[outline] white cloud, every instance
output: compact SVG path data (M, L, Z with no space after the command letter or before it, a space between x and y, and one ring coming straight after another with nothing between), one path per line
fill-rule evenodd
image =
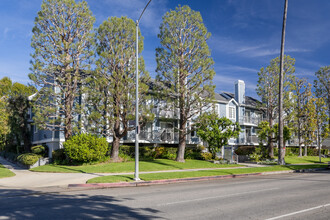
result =
M6 38L8 33L10 29L7 27L5 27L3 33L3 38Z
M232 54L239 55L244 57L248 57L255 58L253 57L275 56L279 56L280 54L280 49L274 49L274 47L271 43L265 44L261 44L257 42L237 40L230 38L219 36L212 36L210 40L210 44L212 49L216 51L223 52L228 54ZM298 52L300 53L304 52L308 52L312 51L308 49L296 48L286 48L285 51L287 53L294 53Z
M217 64L215 68L216 72L237 72L235 73L250 72L256 73L260 70L256 69L255 69L247 67L239 66L235 65L221 64Z

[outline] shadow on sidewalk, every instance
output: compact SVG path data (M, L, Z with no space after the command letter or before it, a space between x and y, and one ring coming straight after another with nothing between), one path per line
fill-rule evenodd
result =
M161 218L157 216L158 210L147 208L133 208L120 204L128 199L118 199L111 196L78 194L74 195L69 195L54 193L44 193L40 191L8 189L0 189L0 219L101 219L99 218L105 219L152 219Z

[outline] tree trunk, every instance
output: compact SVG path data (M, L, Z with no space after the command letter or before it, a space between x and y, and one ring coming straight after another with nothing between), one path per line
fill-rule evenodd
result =
M65 140L69 140L72 135L72 121L71 119L67 119L66 122L65 129L64 127L64 132Z
M306 144L305 147L304 156L305 156L309 155L307 153L308 149Z
M179 144L178 148L176 161L181 162L185 162L184 157L185 150L186 144L186 120L184 120L185 117L183 112L182 110L180 114L181 116L180 121L179 138Z
M186 145L186 140L185 125L182 128L181 130L180 128L179 135L179 144L178 148L176 161L181 162L185 162L184 158L184 154ZM185 130L182 130L183 128Z
M111 160L114 162L118 162L119 160L119 151L120 139L121 139L119 134L120 130L120 122L117 117L116 123L115 121L114 125L113 140L111 152ZM116 118L116 113L115 116Z
M65 125L64 132L65 140L67 140L71 138L72 134L72 116L73 104L74 94L71 94L69 91L69 94L66 94L65 103Z
M181 72L179 75L180 93L179 101L180 113L180 117L179 124L180 122L179 133L179 144L178 148L176 161L181 162L185 162L184 158L184 154L186 145L186 131L187 115L188 113L185 108L186 108L185 101L186 103L186 85L185 85L187 77ZM180 66L183 62L183 56L181 56L181 59Z
M116 162L120 161L119 160L119 150L120 142L120 138L116 137L116 135L113 135L113 139L111 153L111 161Z
M300 130L298 132L298 138L299 152L299 157L302 157L302 148L301 139ZM299 128L300 129L300 125Z
M273 158L274 156L274 148L273 143L271 139L272 139L271 135L269 138L268 136L268 154L269 158Z
M272 134L269 134L268 139L268 154L269 158L274 158L274 147L273 145ZM272 128L273 126L273 121L270 114L269 115L269 127Z
M320 164L322 162L321 159L321 142L320 131L321 130L317 129L317 144L318 150L319 160Z

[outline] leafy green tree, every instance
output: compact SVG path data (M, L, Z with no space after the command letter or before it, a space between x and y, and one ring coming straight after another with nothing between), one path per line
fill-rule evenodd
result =
M312 145L316 138L317 120L317 116L315 102L315 98L312 93L310 83L306 91L306 95L308 99L304 107L304 113L306 117L305 118L303 125L303 136L305 149L304 156L307 156L307 147Z
M256 91L258 95L261 99L263 104L260 106L266 109L266 113L269 126L272 128L278 118L278 112L279 82L280 62L279 57L271 60L270 63L266 68L262 67L258 73L258 82L257 86ZM291 107L292 103L290 97L290 86L292 79L293 75L292 75L295 71L294 65L295 63L295 59L288 56L284 56L283 75L283 96L284 100L283 105L283 110L288 113L290 112ZM268 151L269 157L273 158L274 154L272 137L268 136L269 140L267 141L268 145ZM285 114L289 117L290 114ZM287 117L285 120L290 120Z
M330 130L330 66L324 66L326 67L321 67L320 70L315 73L315 74L317 78L314 82L315 94L317 98L323 98L324 101L327 107L328 123L328 127Z
M0 130L0 151L2 146L3 147L6 144L7 136L8 135L10 131L9 122L9 114L7 110L7 101L5 97L0 97L0 125L1 123Z
M43 129L54 130L56 129L64 131L65 140L72 136L75 122L74 118L78 116L80 112L79 97L81 97L81 90L84 86L90 65L90 58L93 54L91 47L93 40L93 24L95 20L85 1L81 1L77 3L73 0L43 0L40 11L35 19L35 25L32 30L33 34L31 46L34 50L32 57L32 72L29 76L39 89L38 95L35 101L35 115L34 120L38 126Z
M200 13L192 10L187 6L179 6L175 9L168 12L163 16L163 20L160 26L160 33L158 36L162 47L156 48L157 74L157 80L164 83L162 92L167 94L166 96L170 97L174 95L177 99L173 103L175 109L180 109L179 120L179 143L176 161L184 162L184 154L186 143L186 137L189 130L187 127L187 122L191 123L193 118L197 116L202 108L208 105L214 95L214 88L212 81L214 74L213 65L214 63L208 46L206 41L211 35L207 30L203 23Z
M272 126L270 126L268 121L263 121L259 123L258 128L259 128L258 132L258 136L260 144L258 145L264 145L265 142L268 147L271 144L270 141L274 144L275 143L278 141L278 125L277 123ZM291 136L291 131L289 127L285 126L284 125L283 131L283 135L284 141L290 140ZM268 153L268 157L271 158L273 158L269 155Z
M136 52L136 26L133 20L126 17L112 17L102 23L98 29L96 37L98 58L96 63L97 69L90 85L89 95L90 109L92 113L88 119L100 133L106 136L111 134L113 138L111 154L112 161L118 161L120 139L126 135L128 131L135 129L135 127L129 127L129 121L135 119L135 96ZM146 120L146 116L149 113L147 107L150 105L141 105L146 102L148 89L147 82L149 78L148 74L144 69L144 61L141 55L139 61L140 76L139 77L139 100L141 104L140 113L140 122L142 123ZM139 40L139 51L142 52L143 48L143 41ZM141 39L141 32L139 37ZM151 114L148 115L152 118Z
M8 107L10 115L9 116L9 123L11 130L11 134L15 137L17 145L18 144L20 144L22 140L24 144L24 152L30 152L31 144L30 134L30 130L28 126L28 110L31 106L30 107L30 102L27 98L27 96L23 94L21 94L10 97L8 101Z
M316 131L317 131L316 135L318 148L319 152L319 156L321 156L321 150L322 145L321 144L325 138L327 138L329 134L329 130L328 126L326 122L328 117L327 118L326 110L327 112L327 107L323 98L321 96L320 98L314 97L315 101L314 101L316 113L315 115L316 119ZM321 157L320 158L320 163L321 161Z
M27 86L23 84L15 82L14 83L7 77L5 77L0 80L0 119L1 123L0 134L0 145L11 144L15 144L20 145L22 140L24 144L24 149L27 153L29 150L31 145L30 140L29 130L27 120L27 115L29 106L28 97L37 91L36 88L30 85Z
M0 79L0 126L0 147L2 147L6 145L7 139L7 135L8 135L10 131L9 122L9 113L7 109L8 97L11 91L12 85L12 81L7 77L2 77L4 78Z
M12 80L8 77L3 77L0 81L0 95L1 97L6 96L7 96L11 93L12 87Z
M200 138L208 143L208 148L214 159L216 155L224 145L228 145L229 138L237 138L241 130L239 124L233 122L229 119L225 117L219 118L216 114L212 113L212 114L205 113L200 116L199 122L195 125L198 127L197 133Z
M302 155L302 145L303 127L306 117L305 112L306 114L305 107L309 97L307 96L308 94L307 82L306 79L300 79L296 77L294 77L294 78L291 85L292 95L293 105L294 103L292 114L293 112L293 118L295 131L298 137L299 153L300 158Z

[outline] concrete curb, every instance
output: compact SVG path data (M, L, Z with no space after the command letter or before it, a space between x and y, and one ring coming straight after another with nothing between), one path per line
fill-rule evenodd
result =
M259 173L240 174L234 175L227 175L215 176L199 177L185 178L177 179L157 180L149 181L127 182L105 183L73 184L69 184L68 187L71 188L77 187L88 188L108 188L131 187L148 186L152 185L169 184L175 183L194 182L198 181L215 180L223 179L238 178L239 178L251 176L272 175L276 174L280 174L306 172L313 172L327 169L325 168L317 168L315 169L292 170L284 171L263 172Z

